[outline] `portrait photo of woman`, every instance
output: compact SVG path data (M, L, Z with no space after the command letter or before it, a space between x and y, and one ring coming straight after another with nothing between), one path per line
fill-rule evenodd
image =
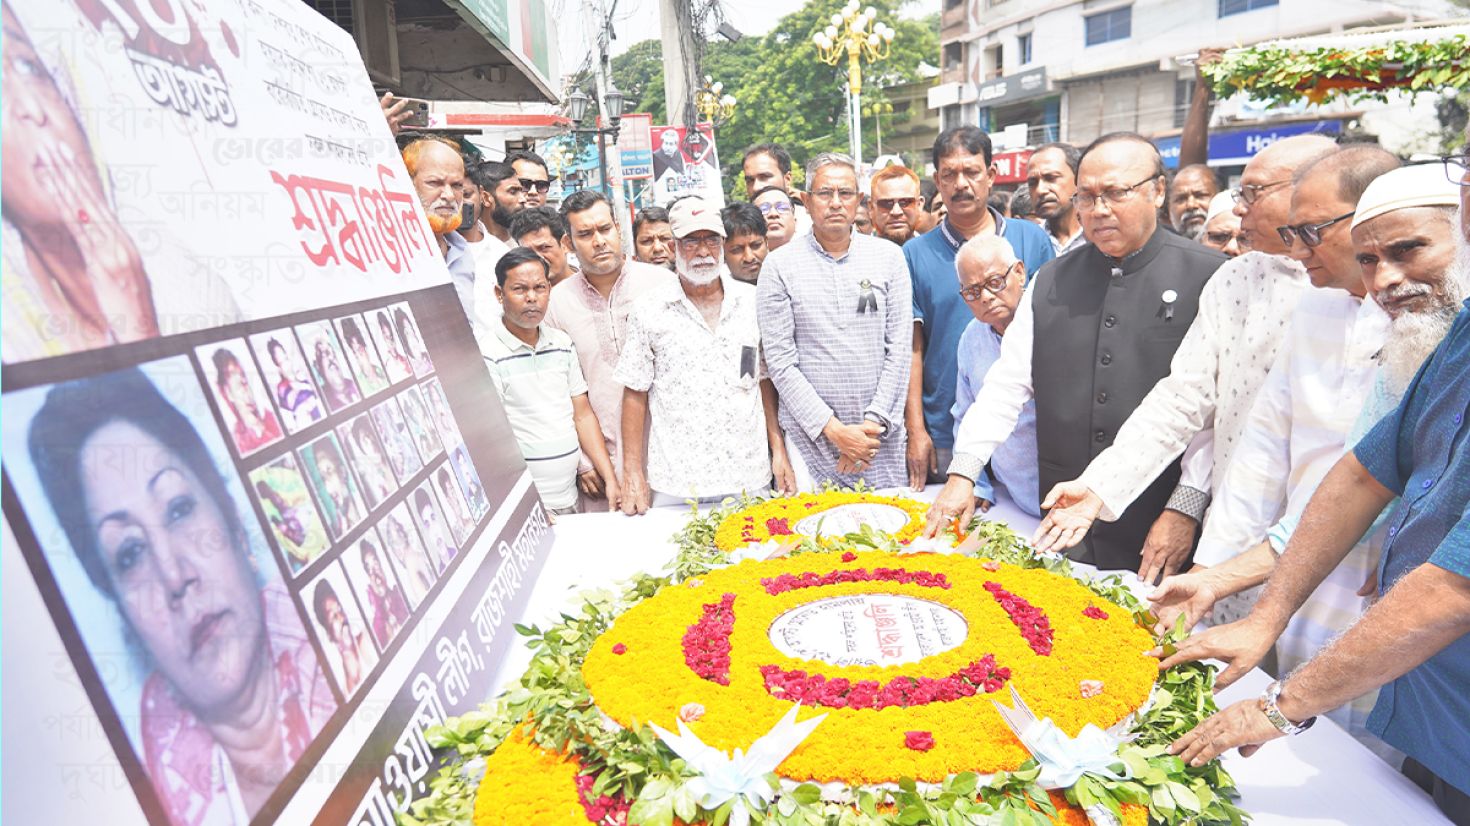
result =
M324 521L333 539L339 540L364 519L366 513L358 484L351 472L335 434L329 432L301 449L302 463L323 510Z
M352 697L372 670L379 658L358 605L355 601L340 563L334 562L302 590L302 597L310 606L314 626L326 658L345 698Z
M442 516L442 511L429 482L425 481L414 491L409 500L414 518L429 554L436 560L437 566L442 572L458 553L458 547L451 537L449 529Z
M295 337L290 328L252 335L250 339L251 347L262 369L266 385L280 414L282 422L288 432L294 433L326 417L320 395L310 376Z
M400 483L404 483L422 468L422 462L414 442L414 437L406 421L396 398L390 398L373 407L370 413L394 474Z
M385 450L367 414L363 413L347 423L336 428L341 442L347 448L352 466L361 484L361 489L369 511L374 510L397 490L394 476L389 466Z
M342 556L342 563L365 614L374 638L381 650L385 650L406 624L409 616L408 604L392 570L383 555L382 546L376 532L370 529L359 541Z
M293 455L288 453L250 473L251 485L280 551L293 576L323 554L331 546L326 531Z
M299 325L296 330L306 354L313 377L321 391L328 410L335 413L362 399L363 395L350 372L333 327L327 320Z
M398 334L403 353L410 363L416 376L422 378L434 372L434 367L423 341L420 332L407 303L399 303L390 307L395 329Z
M451 450L451 462L476 521L481 518L489 511L489 502L479 477L469 456L467 448L463 443Z
M405 353L403 345L394 327L390 308L383 308L366 313L369 329L376 344L390 382L395 383L414 376L413 366Z
M413 437L415 445L423 463L427 463L443 452L442 443L438 437L419 387L410 386L397 396L401 402L405 420Z
M412 520L409 502L402 502L386 514L378 527L379 534L412 609L418 605L437 579L438 567L427 555Z
M4 438L7 472L65 608L57 622L80 640L79 673L95 673L106 701L95 704L103 723L122 730L169 820L181 824L248 824L306 751L338 706L252 509L188 357L181 356L94 377L6 394Z
M353 315L337 319L335 323L351 369L364 396L371 396L388 387L389 381L374 346L368 339L368 333L361 316Z
M440 465L433 475L436 490L444 507L444 514L451 527L459 545L463 547L472 532L475 522L454 478L447 462Z
M244 341L238 339L201 346L196 352L208 380L218 407L240 455L246 456L281 439L283 434L272 405L267 399Z

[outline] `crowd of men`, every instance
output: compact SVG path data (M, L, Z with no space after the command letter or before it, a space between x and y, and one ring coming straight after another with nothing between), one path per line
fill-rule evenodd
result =
M804 194L794 189L791 156L769 143L744 154L745 200L720 209L694 196L636 214L630 257L608 199L587 189L546 207L547 165L531 152L467 165L453 145L427 137L407 145L405 159L543 502L557 515L598 508L641 514L652 506L835 484L887 488L944 483L928 514L929 535L1004 498L1042 519L1033 543L1105 570L1137 571L1163 619L1214 624L1161 657L1161 666L1204 657L1226 661L1221 687L1258 665L1283 676L1260 698L1226 708L1177 741L1173 751L1193 764L1307 729L1319 713L1332 717L1424 788L1455 823L1470 824L1470 460L1463 419L1470 404L1470 314L1460 312L1470 290L1470 182L1462 157L1404 164L1384 150L1311 135L1282 139L1250 159L1235 189L1222 191L1211 168L1191 165L1169 176L1154 144L1133 132L1104 135L1085 148L1049 143L1032 153L1023 191L997 193L990 137L970 125L944 131L932 147L932 182L900 165L878 170L865 185L850 157L822 152L807 164Z

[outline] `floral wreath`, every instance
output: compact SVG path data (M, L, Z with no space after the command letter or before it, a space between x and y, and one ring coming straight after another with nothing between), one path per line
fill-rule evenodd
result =
M656 824L749 822L781 824L1088 823L1238 824L1248 816L1235 805L1234 782L1218 761L1194 768L1166 752L1168 744L1214 711L1213 668L1193 662L1150 674L1136 667L1138 652L1154 642L1168 647L1186 632L1180 625L1155 640L1147 631L1156 621L1116 577L1075 580L1066 559L1036 555L1005 525L976 521L969 539L951 556L913 552L891 536L868 531L787 546L788 558L732 565L714 538L730 516L770 502L747 499L693 518L676 537L681 550L667 575L640 575L619 591L588 592L580 613L546 629L517 626L535 652L520 682L489 705L429 731L429 741L443 754L428 796L413 803L404 823ZM783 610L824 597L846 598L877 593L914 598L991 615L987 628L1013 626L1017 633L969 634L960 645L900 668L907 681L895 685L892 671L857 665L801 669L774 648L763 628ZM704 779L643 720L694 730L714 749L749 747L776 707L848 719L811 738L782 765L782 775L824 777L802 766L828 766L827 783L782 781L770 773L768 792L705 806ZM1083 721L1123 720L1130 731L1106 769L1082 773L1065 788L1047 790L1040 781L1044 768L1017 743L997 736L990 700L1006 697L1012 684L1061 729L1072 731ZM1081 671L1056 668L1039 651L1071 644L1087 633L1108 641L1114 658L1089 659ZM610 675L630 667L649 680L699 685L714 692L693 703L678 692L620 690ZM907 715L914 728L854 724L853 720L892 711ZM843 760L842 748L857 752L873 747L852 738L882 741L883 759ZM967 761L952 763L958 744L985 742L986 750Z

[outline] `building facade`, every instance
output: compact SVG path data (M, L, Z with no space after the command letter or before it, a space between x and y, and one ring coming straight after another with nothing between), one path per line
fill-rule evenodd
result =
M941 83L930 92L929 104L939 111L943 127L976 123L999 138L1000 147L1017 149L1059 139L1082 145L1109 131L1135 131L1154 139L1170 162L1178 157L1178 137L1195 87L1195 66L1179 62L1204 48L1249 45L1269 40L1339 32L1351 28L1443 19L1454 16L1454 7L1444 0L1119 0L943 0L941 23ZM1339 132L1360 127L1361 106L1253 108L1249 100L1218 101L1211 123L1213 139L1231 133L1217 152L1212 138L1211 165L1234 167L1271 139L1303 131Z

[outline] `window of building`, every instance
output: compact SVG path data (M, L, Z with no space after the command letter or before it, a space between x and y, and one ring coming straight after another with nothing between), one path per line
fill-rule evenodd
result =
M1017 40L1018 52L1018 65L1027 65L1031 63L1033 59L1032 54L1032 33L1026 33L1019 36Z
M1279 5L1279 0L1218 0L1218 17L1224 17Z
M1173 126L1178 129L1183 127L1191 104L1196 82L1195 78L1176 79L1175 88L1175 103L1173 117Z
M1004 76L1004 65L1003 48L1000 44L986 49L986 60L987 78L998 78Z
M944 45L944 68L947 72L962 69L964 61L964 44L959 42L952 42Z
M1091 46L1129 38L1131 34L1131 5L1085 17L1085 46ZM1222 4L1228 0L1221 0Z

